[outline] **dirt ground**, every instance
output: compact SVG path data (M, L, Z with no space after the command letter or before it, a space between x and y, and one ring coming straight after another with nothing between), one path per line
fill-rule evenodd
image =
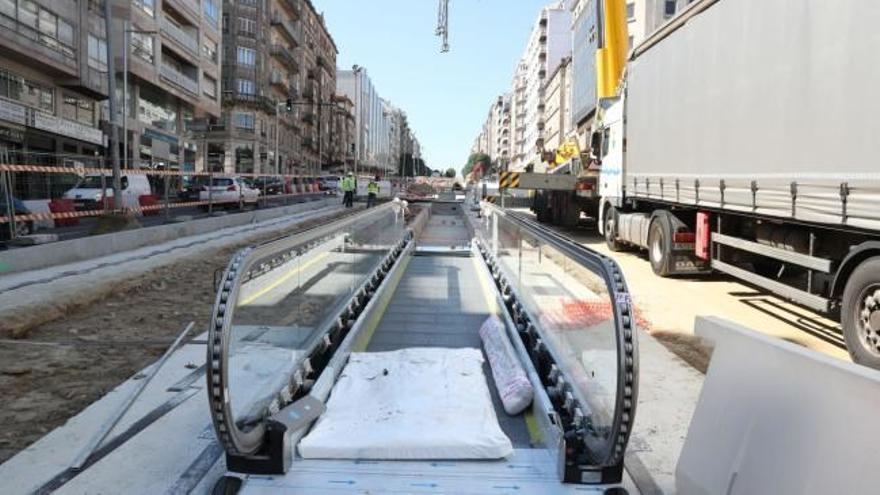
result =
M702 276L690 278L660 278L654 274L644 254L637 251L610 252L603 239L594 230L582 228L560 231L586 246L613 257L621 267L638 310L645 322L642 326L675 354L705 374L711 354L711 345L694 335L694 321L697 316L706 315L717 316L756 330L843 360L851 360L844 346L842 332L838 323L794 304L723 275Z
M159 357L189 322L195 321L195 335L207 328L215 297L213 278L215 270L224 268L235 251L255 241L252 239L237 246L203 252L200 256L160 267L122 287L104 299L73 311L64 318L39 325L29 331L26 338L17 340L3 339L0 343L0 396L5 400L0 412L0 463L55 428ZM306 221L295 230L302 230L314 224ZM278 233L266 234L265 239L276 238Z

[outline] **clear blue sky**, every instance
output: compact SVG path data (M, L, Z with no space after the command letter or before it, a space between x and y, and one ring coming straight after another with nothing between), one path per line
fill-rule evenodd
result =
M323 13L340 52L337 63L340 68L349 68L354 64L364 66L381 96L406 112L411 125L422 144L427 165L433 169L460 168L465 164L471 146L480 129L494 97L509 90L515 64L523 52L531 29L541 7L551 0L450 0L450 53L439 54L440 40L434 35L437 19L437 0L313 0L316 9Z

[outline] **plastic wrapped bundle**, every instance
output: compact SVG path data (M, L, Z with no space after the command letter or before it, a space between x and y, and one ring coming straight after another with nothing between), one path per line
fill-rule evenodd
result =
M517 415L527 408L532 401L534 394L533 388L527 377L524 369L518 359L512 344L509 340L504 323L497 316L492 315L484 323L479 331L496 385L505 410L510 415Z

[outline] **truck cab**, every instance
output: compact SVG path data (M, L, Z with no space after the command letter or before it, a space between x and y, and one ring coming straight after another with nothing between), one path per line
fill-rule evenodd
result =
M605 235L609 225L613 225L613 217L616 211L622 204L624 196L624 182L623 184L625 156L624 120L623 116L624 102L624 96L614 98L602 99L599 103L599 111L591 139L592 147L600 163L599 184L599 194L601 198L599 216L602 220L598 225L600 233Z

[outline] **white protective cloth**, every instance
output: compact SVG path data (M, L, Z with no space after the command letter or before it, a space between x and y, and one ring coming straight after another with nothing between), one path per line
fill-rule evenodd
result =
M303 458L412 460L419 459L498 459L513 453L512 444L499 427L482 367L483 357L478 349L410 348L397 351L372 353L352 353L327 403L327 409L308 435L299 443L299 453Z
M486 352L498 392L507 414L516 415L520 413L530 405L533 399L534 391L508 337L505 325L497 316L492 315L484 323L479 331Z

